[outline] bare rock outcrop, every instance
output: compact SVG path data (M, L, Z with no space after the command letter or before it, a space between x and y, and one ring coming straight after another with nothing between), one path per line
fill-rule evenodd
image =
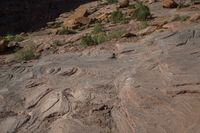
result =
M162 6L165 8L174 8L178 6L178 4L173 0L162 0Z
M1 66L0 73L0 125L1 133L13 132L22 133L28 132L33 133L77 133L81 132L86 133L99 133L103 132L114 133L145 133L149 132L158 133L184 133L182 132L193 133L200 132L199 124L200 124L199 90L200 80L199 59L200 55L199 50L200 33L199 24L175 31L155 32L136 43L117 44L115 58L111 58L106 54L93 54L93 50L90 51L90 55L72 54L51 55L41 58L38 62L20 63L7 66Z

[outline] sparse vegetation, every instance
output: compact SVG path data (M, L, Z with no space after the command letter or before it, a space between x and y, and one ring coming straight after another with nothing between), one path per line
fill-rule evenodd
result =
M91 33L93 34L97 34L103 32L104 32L104 31L103 27L101 23L96 23L93 28Z
M24 40L25 39L24 36L20 35L21 34L13 35L9 34L5 36L4 37L5 40L10 42L13 41L20 42Z
M114 32L109 32L107 36L108 36L109 40L116 39L121 37L123 33L122 31L112 31Z
M92 36L91 35L87 35L81 39L81 44L83 44L85 46L89 46L96 45L94 41L93 40Z
M105 42L108 41L109 38L108 37L106 33L104 32L99 32L101 33L94 34L92 37L95 44L100 44Z
M132 15L132 17L138 20L139 21L146 21L150 16L151 15L149 7L145 5L141 2L137 2L139 3L135 4L135 10Z
M53 42L53 46L62 46L63 44L64 43L58 40L54 40Z
M127 20L123 14L120 10L119 10L112 12L112 13L110 18L111 22L116 23L126 23L127 21Z
M108 41L108 37L106 33L104 32L99 32L101 33L94 34L90 34L82 38L81 43L86 46L88 46L97 45L102 43Z
M190 6L190 4L180 3L179 3L177 7L178 9L185 8Z
M105 30L104 30L102 25L98 23L99 24L96 24L90 34L87 35L81 39L81 44L85 45L83 46L88 46L97 45L103 43L107 41L109 41L115 38L119 38L122 34L121 32L110 32L106 33Z
M18 50L15 54L15 56L17 60L21 61L25 60L26 61L34 59L36 59L40 56L37 54L36 53L36 48L33 46L29 46L24 48L20 50Z
M67 28L63 27L61 28L63 29L58 30L56 34L61 35L71 34L75 34L76 32Z
M144 29L148 27L149 25L148 21L141 21L141 29Z
M110 4L117 3L119 1L115 0L102 0L102 2L106 4Z

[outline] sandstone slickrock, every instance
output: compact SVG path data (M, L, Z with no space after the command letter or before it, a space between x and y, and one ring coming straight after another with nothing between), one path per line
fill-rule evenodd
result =
M103 21L104 19L104 21L108 19L110 14L115 10L117 10L117 5L113 4L109 5L103 7L97 11L90 15L89 14L89 18Z
M0 65L0 125L1 133L13 132L22 133L56 133L77 133L81 132L90 133L168 133L196 133L200 132L199 123L200 125L200 105L200 91L199 87L200 83L200 64L199 60L200 54L200 49L199 45L200 37L200 31L199 24L194 24L175 31L155 32L147 36L135 43L130 42L120 43L116 47L116 58L112 59L106 54L93 54L97 51L90 49L90 55L78 54L72 54L50 55L42 58L35 62L13 64L9 66ZM113 53L112 49L107 52Z
M184 26L181 22L177 21L169 23L168 23L162 26L164 28L169 29L173 31L179 30L178 29L183 27Z
M138 35L146 35L151 33L155 31L157 28L156 26L150 26L138 32Z

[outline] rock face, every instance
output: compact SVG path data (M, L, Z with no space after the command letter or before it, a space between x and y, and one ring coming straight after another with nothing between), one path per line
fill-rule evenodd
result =
M162 0L162 4L164 8L174 8L178 6L178 4L173 0Z
M160 33L156 32L136 43L121 44L117 48L116 58L111 58L106 54L97 55L93 56L93 50L90 51L90 55L71 54L47 56L34 63L18 64L7 66L0 66L0 125L1 133L13 132L22 133L81 133L79 132L88 133L150 133L196 133L200 132L200 114L199 116L200 108L199 88L200 82L200 61L199 63L200 49L199 45L200 37L200 29L199 24L173 32L169 31Z

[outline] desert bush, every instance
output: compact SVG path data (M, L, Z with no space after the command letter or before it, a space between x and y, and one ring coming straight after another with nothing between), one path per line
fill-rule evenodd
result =
M95 44L91 35L88 35L84 36L81 40L81 44L85 46L90 46L95 45Z
M124 32L118 31L115 31L108 33L107 37L108 35L108 40L116 39L121 37L123 33Z
M24 36L20 35L21 34L13 35L9 34L5 36L4 37L5 40L10 42L13 41L20 42L24 40L25 39Z
M102 25L100 23L96 23L93 28L90 34L89 34L82 38L81 43L86 46L96 45L104 42L107 40L107 37Z
M56 34L61 35L71 34L75 34L76 32L67 28L63 27L62 29L58 30Z
M113 11L110 18L111 22L116 23L126 23L127 22L125 17L121 11L119 10L115 10L117 11Z
M103 27L101 23L96 23L93 28L91 33L93 34L97 34L103 32L104 32L104 31Z
M89 46L96 45L103 43L107 41L109 41L115 38L119 38L122 34L123 33L119 31L111 32L105 32L104 28L103 27L100 23L97 23L93 28L90 34L87 35L81 39L81 44L85 46Z
M100 44L105 42L108 41L108 37L106 33L104 32L100 32L102 33L95 34L91 37L93 38L95 44Z
M132 15L132 17L138 20L139 21L143 21L147 20L150 16L151 15L149 7L145 5L141 2L137 2L139 3L135 4L135 10Z
M26 61L34 59L36 59L40 56L37 54L36 53L36 48L33 46L30 46L26 47L17 51L15 54L16 59L20 61L26 60L24 61Z
M84 46L88 46L97 45L107 41L108 39L108 38L105 32L100 32L102 33L94 34L89 34L82 38L81 40L81 44L86 45Z

